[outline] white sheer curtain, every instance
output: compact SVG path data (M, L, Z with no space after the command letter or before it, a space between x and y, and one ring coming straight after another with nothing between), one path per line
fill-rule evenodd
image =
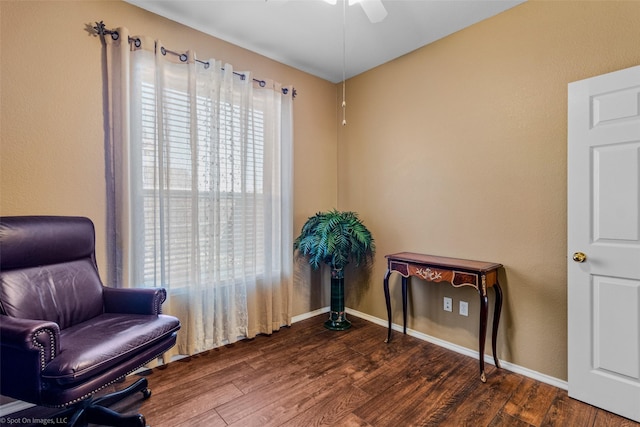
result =
M256 83L249 72L234 72L232 66L213 59L200 60L193 52L176 54L160 42L143 37L129 38L128 31L120 27L118 41L106 39L105 62L109 85L109 123L107 143L107 199L112 218L109 282L115 286L165 286L169 297L162 310L180 318L182 325L176 353L192 354L261 333L269 333L291 322L292 290L292 89L286 95L278 83Z

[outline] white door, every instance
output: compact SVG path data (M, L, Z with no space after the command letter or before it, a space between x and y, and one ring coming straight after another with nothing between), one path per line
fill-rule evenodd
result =
M640 422L640 66L571 83L568 87L568 372L569 396Z

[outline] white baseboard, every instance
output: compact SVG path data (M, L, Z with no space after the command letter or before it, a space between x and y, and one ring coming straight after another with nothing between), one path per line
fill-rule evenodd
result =
M330 311L330 307L328 306L310 312L301 314L296 316L293 316L291 321L294 323L311 318L321 314L327 313Z
M500 361L501 367L508 370L531 378L536 380L562 389L567 390L568 386L567 382L527 368L505 361ZM407 335L435 344L448 349L477 359L480 352L422 333L418 331L407 328ZM346 307L347 313L360 318L388 328L388 321ZM484 356L485 363L495 365L493 357L486 354ZM393 323L392 330L402 332L403 329L401 325Z

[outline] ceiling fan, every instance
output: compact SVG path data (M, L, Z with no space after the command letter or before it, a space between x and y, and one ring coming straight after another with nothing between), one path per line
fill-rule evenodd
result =
M371 22L374 23L380 22L387 16L387 12L381 0L348 0L349 6L356 4L360 4L360 5ZM326 2L333 5L337 5L337 0L323 0Z

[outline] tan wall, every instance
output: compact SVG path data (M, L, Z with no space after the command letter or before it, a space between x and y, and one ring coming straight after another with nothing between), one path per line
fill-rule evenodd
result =
M335 89L333 84L265 58L119 1L62 2L0 1L1 80L0 111L0 215L52 214L88 216L96 223L99 265L105 272L105 200L101 58L100 40L85 31L85 27L103 19L108 28L128 27L132 34L146 35L160 39L175 51L194 49L200 57L213 57L232 64L236 70L253 70L255 75L294 85L299 93L294 103L295 161L295 229L299 230L306 218L325 207L337 205ZM304 313L327 304L315 289L309 289L308 270L296 274L294 314Z
M567 86L569 82L640 64L640 2L529 2L347 81L348 125L339 131L339 208L359 211L377 240L378 253L371 281L348 295L347 306L386 320L382 281L386 266L384 254L409 251L498 262L506 266L500 277L505 294L498 355L505 360L563 380L567 377L566 175L567 137ZM413 280L410 328L477 350L478 296L472 288L455 289L445 284L435 285ZM401 323L398 278L391 282L395 309L394 322ZM471 301L468 319L455 314L460 299ZM442 296L454 297L454 315L442 311Z

